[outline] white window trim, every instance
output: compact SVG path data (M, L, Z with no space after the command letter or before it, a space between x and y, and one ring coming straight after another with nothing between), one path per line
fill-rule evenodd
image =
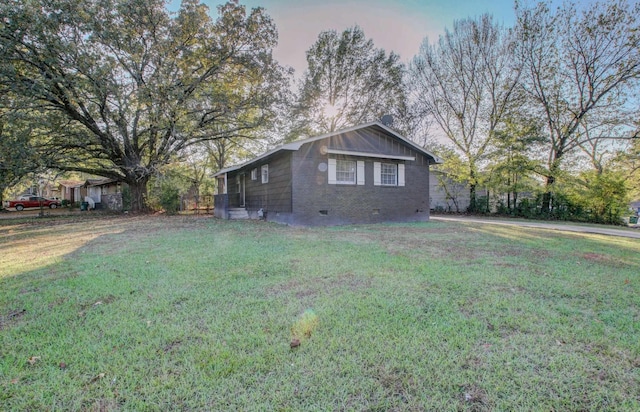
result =
M353 185L357 184L357 164L355 161L347 159L336 159L336 184ZM354 168L353 173L353 180L338 180L337 175L338 177L338 170L337 168L338 162L347 163L352 164Z
M381 162L374 162L374 186L381 186Z
M381 185L386 186L398 186L398 166L396 163L392 163L382 162L381 165ZM393 177L392 183L388 183L383 182L382 169L389 173L385 173L388 181Z
M397 181L395 185L382 184L381 171L381 162L374 162L374 186L397 187L405 187L405 166L402 162L397 164L397 174L396 179Z
M264 184L268 183L269 181L269 169L268 164L266 164L261 166L261 183Z
M259 169L255 168L251 170L251 180L257 180L258 178L258 170Z
M333 185L337 184L336 177L336 159L334 158L329 158L328 161L328 184L333 184Z
M356 179L359 186L365 185L365 165L364 161L357 161Z
M398 164L397 177L397 183L399 187L404 187L405 185L405 164L401 163Z
M356 165L356 178L354 182L338 181L337 178L337 159L333 158L328 158L328 184L337 185L335 184L344 185L358 185L360 186L365 185L365 165L364 161L355 161ZM347 161L354 161L352 160L344 159Z

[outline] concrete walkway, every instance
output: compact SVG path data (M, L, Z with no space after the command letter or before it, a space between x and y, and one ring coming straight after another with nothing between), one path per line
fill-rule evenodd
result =
M433 215L429 218L434 221L453 221L457 222L502 225L526 227L545 229L569 232L587 233L640 239L640 227L631 228L627 229L592 225L584 226L572 224L556 223L529 221L500 219L484 218L461 216L451 216Z

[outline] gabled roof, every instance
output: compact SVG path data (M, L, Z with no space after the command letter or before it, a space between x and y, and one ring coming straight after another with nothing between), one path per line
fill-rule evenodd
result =
M284 151L297 151L305 144L313 142L346 133L368 128L376 128L381 129L385 132L400 140L420 153L434 159L435 163L442 163L442 159L439 158L413 142L407 139L388 127L379 122L373 122L356 126L317 136L312 137L282 145L261 155L241 164L222 169L213 175L214 177L222 175L226 173L241 169L252 164L260 161L276 153Z

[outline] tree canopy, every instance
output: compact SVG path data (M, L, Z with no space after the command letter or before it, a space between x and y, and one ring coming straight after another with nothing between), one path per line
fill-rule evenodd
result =
M510 108L518 81L520 70L511 57L512 40L509 32L493 21L492 16L484 15L477 19L467 19L456 21L452 32L447 30L434 45L425 40L420 52L414 59L411 70L415 107L420 116L432 118L449 141L462 156L467 168L466 176L470 185L471 209L475 207L475 189L479 182L480 164L486 157L492 146L497 128Z
M602 130L611 131L611 124L622 124L627 120L620 116L620 108L624 108L629 102L630 93L640 77L640 3L633 4L623 0L615 0L578 9L575 4L566 2L554 12L547 3L539 3L532 8L516 7L518 22L517 27L518 41L515 56L521 60L523 65L522 85L530 100L527 110L544 120L546 127L546 181L548 190L545 208L550 208L551 188L566 156L598 138L612 139L630 137L633 132L604 136Z
M307 68L298 81L274 60L272 52L277 43L277 27L262 7L248 10L236 0L231 0L212 11L197 0L183 0L178 11L169 13L165 0L25 0L0 3L0 190L36 170L74 171L116 179L130 186L132 210L146 210L148 181L155 184L191 160L197 164L190 182L200 182L210 169L220 169L258 154L284 140L325 133L393 116L393 128L449 161L441 169L456 190L468 187L471 211L476 210L476 188L492 190L494 205L513 214L523 202L532 213L552 215L555 208L566 211L594 196L616 196L615 204L591 202L590 210L609 214L605 221L616 221L628 192L637 195L640 69L640 3L621 0L587 4L566 2L553 9L550 2L515 2L516 25L506 28L487 15L459 20L433 43L426 40L407 68L396 54L377 47L359 26L321 32L306 53ZM595 190L598 184L611 190Z
M146 209L146 184L154 172L188 147L201 142L243 135L268 121L272 102L276 100L286 75L271 55L277 40L277 32L272 21L260 7L247 13L244 6L232 1L219 7L217 21L212 20L206 7L193 0L184 0L176 15L169 14L162 0L120 0L71 2L62 0L28 0L23 2L5 2L0 7L0 87L14 94L24 110L38 115L32 120L48 129L49 135L41 148L53 155L50 166L65 170L75 170L126 181L132 189L132 208L137 211Z
M330 132L346 127L377 120L386 114L391 114L398 118L402 117L406 103L403 82L404 67L399 60L399 56L392 52L387 54L384 49L376 48L372 39L367 39L361 27L355 26L345 30L341 33L331 30L321 32L317 40L306 53L308 66L300 85L293 115L298 123L294 134L316 134Z
M23 117L20 112L8 109L0 109L0 210L2 207L4 190L19 182L24 176L41 171L45 162L38 155L33 146L33 140L37 135L36 125L29 122L24 121Z

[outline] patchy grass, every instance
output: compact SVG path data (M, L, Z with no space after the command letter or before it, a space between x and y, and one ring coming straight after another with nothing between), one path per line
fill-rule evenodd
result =
M640 410L640 244L637 240L512 227L435 222L431 223L300 229L255 222L225 222L206 217L114 217L73 221L0 223L0 404L3 410L389 410Z

